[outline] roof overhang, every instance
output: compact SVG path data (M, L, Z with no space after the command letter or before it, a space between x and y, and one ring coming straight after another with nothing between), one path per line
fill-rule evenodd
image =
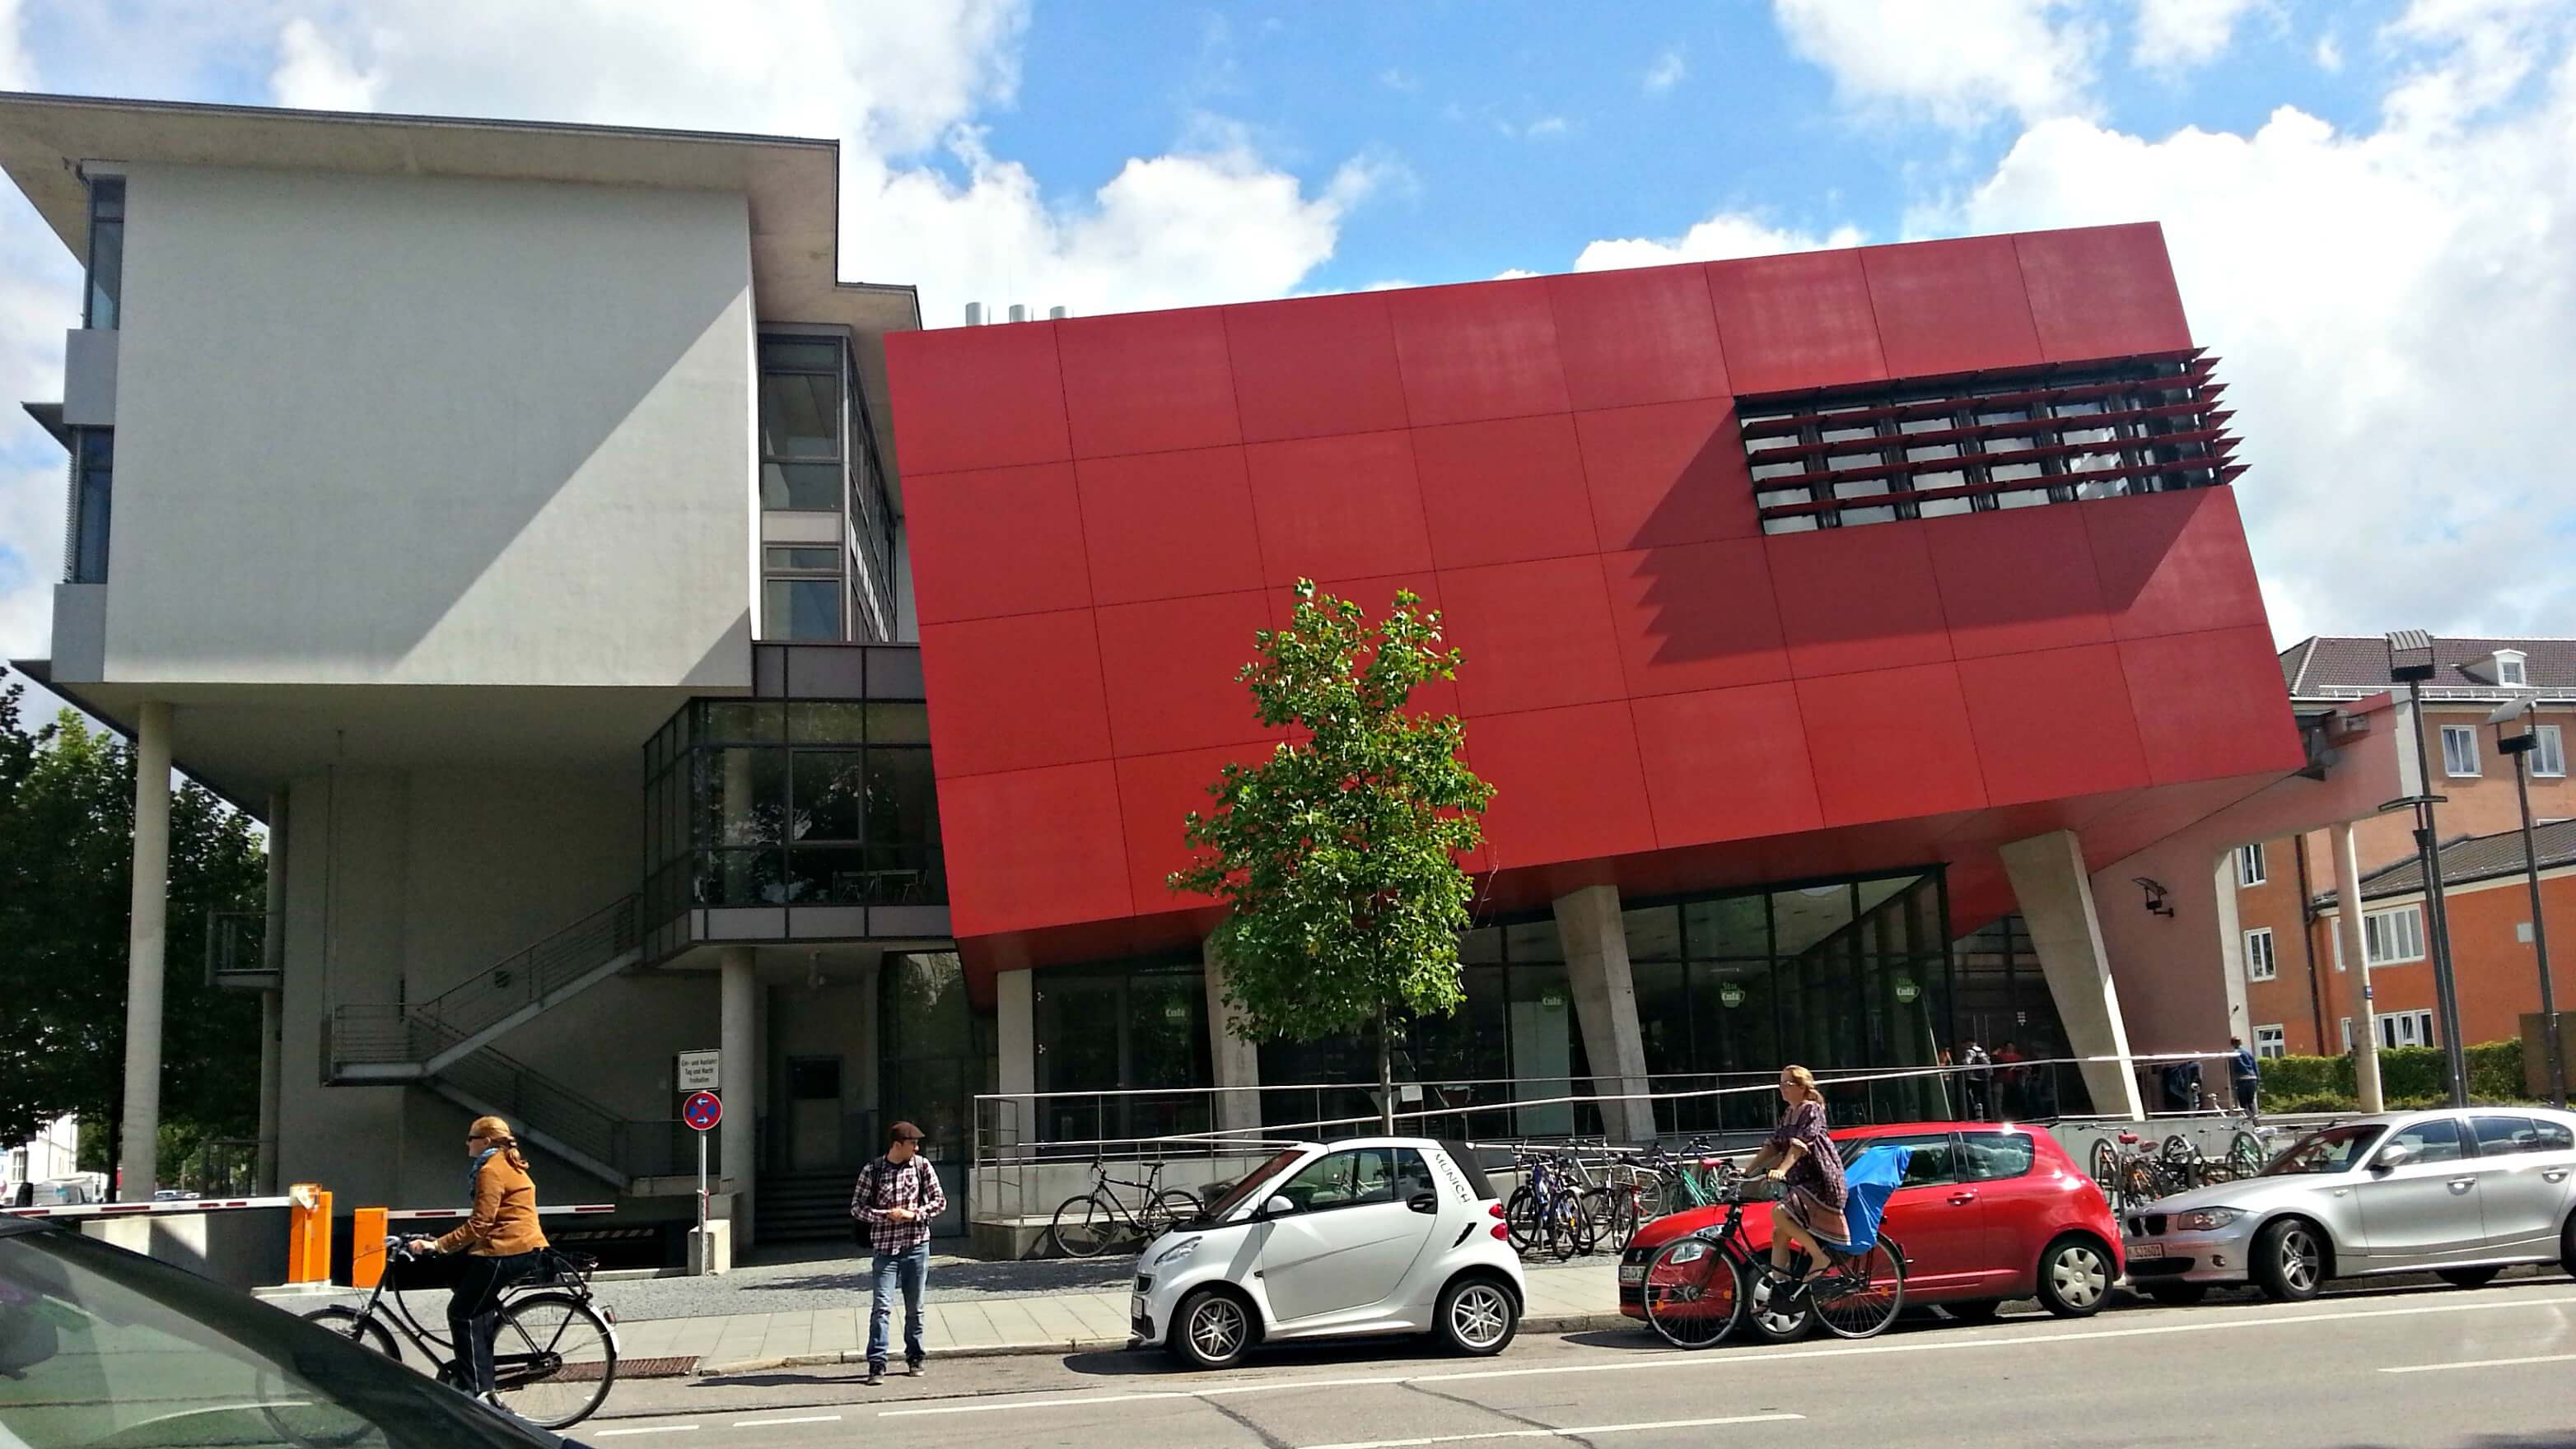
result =
M457 177L730 192L747 197L756 306L762 320L843 325L866 339L922 326L917 290L908 284L844 283L838 276L838 142L822 139L511 121L348 113L0 92L0 165L77 259L87 260L85 165L150 163L385 175ZM881 345L859 347L863 382L877 417L889 417Z

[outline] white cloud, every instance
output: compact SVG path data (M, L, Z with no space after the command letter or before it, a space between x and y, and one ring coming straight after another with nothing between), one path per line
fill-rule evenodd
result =
M2138 0L2135 58L2141 65L2175 72L2206 64L2222 54L2232 42L2238 22L2249 12L2265 4L2267 0Z
M2030 122L2071 114L2091 114L2094 61L2104 42L2103 25L2075 0L1773 0L1774 16L1792 50L1830 73L1841 101L1861 111L1905 119L1920 114L1947 128L1971 129L2006 113Z
M1668 239L1625 238L1596 240L1586 245L1574 261L1575 271L1590 271L1768 255L1860 245L1865 237L1848 224L1819 235L1775 227L1754 216L1739 212L1721 212L1690 227L1681 237Z
M1568 123L1564 117L1551 115L1539 118L1524 128L1523 134L1528 137L1551 137L1564 135L1568 129Z
M22 0L0 0L0 89L31 90L36 88L36 70L24 45L22 30Z
M287 22L280 34L278 63L270 78L270 90L280 105L304 109L363 111L372 109L385 79L381 66L362 71L325 39L311 21L300 17ZM379 36L378 49L391 43Z
M2188 129L2156 141L2068 118L2031 128L1972 193L1914 219L1915 230L1980 233L2159 218L2197 338L2219 354L2250 472L2237 485L2278 633L2421 627L2453 632L2565 634L2576 615L2576 492L2565 483L2576 467L2563 419L2576 414L2576 278L2565 265L2576 237L2576 54L2562 10L2553 21L2532 7L2425 4L2409 12L2389 38L2420 48L2373 129L2351 134L2287 106L2247 136ZM2545 69L2532 93L2515 86Z
M1401 92L1417 92L1421 87L1420 80L1399 68L1390 67L1380 72L1377 78L1380 84L1387 88Z
M1656 95L1668 92L1686 76L1687 70L1684 54L1680 46L1671 46L1660 52L1643 76L1642 87L1647 94Z
M2340 73L2345 62L2339 41L2334 34L2330 33L2319 39L2314 49L2314 59L2319 68L2330 73Z

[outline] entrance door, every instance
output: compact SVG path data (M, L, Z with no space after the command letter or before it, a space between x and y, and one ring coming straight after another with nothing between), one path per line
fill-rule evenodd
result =
M788 1118L790 1167L797 1171L826 1170L844 1166L842 1060L838 1057L796 1057L788 1061Z
M934 1237L966 1232L966 1169L972 1146L971 1084L990 1082L988 1036L981 1036L968 1004L963 968L955 953L888 955L880 972L880 1107L872 1153L883 1149L882 1131L896 1121L911 1121L925 1133L924 1155L934 1168L948 1200L948 1210L933 1224Z

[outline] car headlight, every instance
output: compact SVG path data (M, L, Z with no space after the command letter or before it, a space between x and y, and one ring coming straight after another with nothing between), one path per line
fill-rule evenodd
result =
M1689 1239L1674 1248L1669 1255L1669 1261L1676 1264L1694 1262L1706 1256L1710 1249L1703 1240Z
M2189 1211L2176 1215L2173 1221L2174 1230L2181 1232L2207 1232L2226 1227L2244 1215L2242 1210L2224 1207Z
M1194 1254L1202 1240L1198 1237L1190 1237L1173 1245L1157 1255L1154 1261L1157 1266L1185 1260Z

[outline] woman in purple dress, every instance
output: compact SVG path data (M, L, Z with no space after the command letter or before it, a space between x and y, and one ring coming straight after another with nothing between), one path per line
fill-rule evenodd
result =
M1750 1167L1782 1185L1781 1203L1774 1213L1769 1252L1774 1280L1787 1277L1792 1244L1806 1250L1809 1266L1800 1290L1827 1271L1830 1262L1819 1240L1841 1243L1850 1241L1843 1210L1846 1198L1842 1160L1828 1134L1824 1107L1811 1071L1802 1065L1789 1065L1780 1073L1779 1090L1789 1108L1767 1144L1754 1156Z

